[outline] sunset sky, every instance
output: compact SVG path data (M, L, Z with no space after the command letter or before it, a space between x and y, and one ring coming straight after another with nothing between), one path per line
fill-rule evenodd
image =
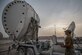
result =
M76 25L76 27L75 32L76 36L82 36L82 0L24 0L31 5L35 10L38 14L40 18L40 22L41 28L39 30L39 36L49 36L54 34L55 24L56 26L57 36L64 36L64 32L63 28L64 28L68 27L71 22L74 21L75 21ZM2 16L1 18L2 15L2 12L4 8L8 3L12 1L13 0L0 0L0 31L4 34L5 38L7 35L6 35L2 26L1 20Z

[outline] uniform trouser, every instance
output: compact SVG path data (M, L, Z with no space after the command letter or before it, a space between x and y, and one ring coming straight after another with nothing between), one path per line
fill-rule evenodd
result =
M75 48L66 48L65 51L65 55L76 55L74 49Z

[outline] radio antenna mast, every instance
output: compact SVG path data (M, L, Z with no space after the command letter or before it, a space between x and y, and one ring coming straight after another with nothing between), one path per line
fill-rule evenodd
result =
M55 27L54 31L55 37L56 35L56 25L54 25L54 29Z

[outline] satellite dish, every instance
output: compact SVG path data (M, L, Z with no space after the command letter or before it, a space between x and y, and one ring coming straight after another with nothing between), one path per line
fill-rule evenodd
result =
M32 7L31 5L28 4L26 1L23 1L23 0L15 0L11 2L5 7L3 11L3 14L2 14L2 23L6 33L8 34L10 37L13 37L14 36L16 37L16 39L20 40L20 39L23 39L22 37L24 37L25 34L27 36L28 34L27 33L30 33L31 36L33 31L32 31L33 29L32 28L36 27L34 26L35 23L37 23L38 26L39 26L40 20L38 15ZM33 21L36 21L36 22ZM36 32L34 31L34 32ZM33 36L33 37L35 37ZM34 22L34 23L33 23ZM26 34L27 34L27 35ZM30 37L29 37L30 38ZM26 39L26 38L25 39Z
M72 21L67 30L71 30L69 31L74 32L75 28L75 23L76 22Z

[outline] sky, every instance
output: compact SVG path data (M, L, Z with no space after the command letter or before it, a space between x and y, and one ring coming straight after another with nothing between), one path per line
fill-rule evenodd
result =
M74 21L76 25L75 31L75 35L78 36L82 36L82 28L81 30L82 26L82 0L24 0L31 5L38 14L40 18L40 24L41 28L39 30L39 36L49 36L54 35L55 30L55 26L56 26L56 30L57 36L64 36L65 35L64 32L63 28L67 28L72 21ZM9 2L14 1L12 0L0 0L0 32L2 32L4 36L4 37L8 36L4 31L1 20L2 20L2 12L4 8Z

